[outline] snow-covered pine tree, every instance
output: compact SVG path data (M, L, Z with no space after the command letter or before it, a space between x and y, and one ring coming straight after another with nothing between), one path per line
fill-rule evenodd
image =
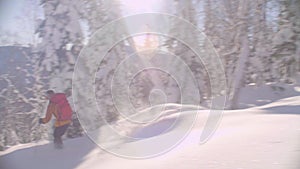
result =
M252 83L259 86L264 84L267 82L271 82L273 78L271 73L272 65L272 61L270 56L272 49L272 36L274 33L271 26L271 22L267 20L267 10L268 2L264 0L260 0L258 1L250 1L250 5L251 7L249 11L249 27L250 25L249 35L250 55L247 70L247 74L245 78L245 83L248 84Z
M84 81L86 74L88 74L96 77L95 82L95 89L97 100L100 109L100 113L90 107L79 107L82 111L91 113L90 115L82 116L79 115L82 122L91 129L95 129L105 124L102 118L104 118L108 122L113 121L119 115L114 106L111 94L111 81L114 72L120 62L127 56L125 52L127 50L124 41L117 44L107 53L105 53L108 47L106 42L112 42L116 39L119 38L115 31L122 32L126 29L126 25L117 25L119 27L107 30L105 37L97 37L96 32L107 24L121 17L121 12L118 1L98 0L84 1L84 9L81 13L81 17L86 23L89 37L87 48L91 49L86 51L81 56L81 65L79 68L82 74L77 74L77 80L74 84L74 88L78 93L78 98L85 98L88 93L81 93L81 89L86 86L86 82ZM99 56L105 55L104 59L99 64L96 58L90 56ZM85 105L94 104L94 100L81 99L87 101ZM88 48L92 46L96 44L95 48Z
M73 1L63 1L56 0L52 1L46 1L41 3L44 7L45 19L38 28L37 31L42 39L42 43L37 47L39 49L41 58L40 63L43 68L46 72L50 74L50 81L49 88L59 91L64 92L70 90L71 84L72 75L76 58L79 52L82 45L82 41L83 37L79 21L78 6L79 2Z
M174 19L171 24L169 33L170 37L167 37L165 41L164 40L164 45L168 50L171 53L182 59L183 62L188 66L198 85L200 93L200 100L203 101L211 96L210 91L210 83L206 69L204 64L201 59L205 59L205 49L201 55L202 56L198 56L191 50L190 46L185 45L189 43L199 46L200 45L203 49L205 44L203 40L203 35L187 33L185 32L191 32L187 28L185 24L179 23L177 19ZM180 1L172 1L175 5L174 14L180 18L178 19L183 19L195 26L195 30L198 25L198 19L197 14L198 2L192 1ZM187 91L186 95L192 95L196 92L191 90L190 86L191 82L188 82L186 78L191 75L187 75L188 72L184 69L178 69L177 72L180 76L181 79L175 79L181 81L186 82L183 86L179 86L182 90ZM167 88L174 92L178 92L177 87L172 85ZM179 41L176 37L185 37L185 42ZM173 63L175 67L177 64L182 64L180 63ZM177 69L178 68L183 65L177 65ZM175 95L180 96L180 92ZM180 101L180 97L178 97L179 101Z
M2 130L0 130L3 146L12 145L19 143L27 143L33 141L40 140L41 138L45 138L45 134L41 134L43 129L38 127L38 118L41 111L39 104L43 102L40 98L41 94L39 88L42 86L39 80L40 76L38 69L38 65L36 61L37 57L33 55L31 48L26 47L9 46L5 47L1 47L2 60L5 65L1 68L6 72L0 76L1 93L0 98L2 102L0 123Z
M83 39L83 33L80 24L80 14L82 5L82 1L66 0L54 0L52 1L42 1L41 4L44 8L45 19L41 22L36 31L39 35L42 41L37 47L38 52L37 53L40 57L40 66L42 70L43 76L47 76L46 82L48 83L45 88L53 89L57 92L64 92L70 97L71 93L72 81L72 77L74 69L76 59L82 47ZM71 126L69 130L73 130L73 126ZM77 134L82 135L82 132ZM71 106L73 105L71 102Z
M11 78L12 75L10 73L8 74L2 74L0 79L6 82L7 86L5 89L2 89L0 97L1 95L2 104L4 105L1 113L1 117L0 122L1 126L0 134L1 132L2 149L5 149L6 146L11 146L15 145L19 143L19 139L17 134L16 127L15 125L18 118L15 114L17 107L15 107L15 100L17 97L15 93L16 88L15 87Z
M299 57L300 59L299 50L299 42L300 36L299 34L300 30L299 17L300 19L299 9L300 5L299 1L291 0L286 1L280 1L280 10L278 22L278 30L274 36L273 41L273 50L272 54L273 68L273 76L278 80L276 81L281 81L289 83L293 82L293 79L299 69Z
M230 0L222 1L206 0L206 7L205 32L214 45L223 62L225 68L227 81L227 96L229 96L229 108L237 108L238 97L241 87L243 87L245 83L245 78L247 67L248 58L250 54L249 43L249 1L242 1Z

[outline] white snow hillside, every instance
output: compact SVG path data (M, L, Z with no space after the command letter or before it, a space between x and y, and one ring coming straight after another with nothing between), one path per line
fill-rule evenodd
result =
M241 108L245 108L264 105L285 98L295 96L299 96L300 94L300 84L299 82L295 84L274 84L265 85L260 87L254 86L248 86L242 89L240 94L241 96L239 100L239 107Z
M240 168L247 169L260 169L264 168L281 169L299 169L300 165L299 159L300 155L300 95L282 99L262 106L247 109L231 111L232 110L224 111L222 120L216 132L209 141L199 146L199 138L208 116L208 110L194 110L190 109L183 112L184 116L199 114L195 124L185 139L169 151L151 158L137 160L116 156L102 150L87 137L76 139L66 140L64 150L54 150L52 143L37 145L15 148L4 152L0 157L0 169L51 169L55 168L60 169L96 169L100 168L111 169L154 169L168 169L181 168L196 169L203 168L226 169ZM116 147L109 150L129 150L131 145L145 145L145 143L171 135L179 132L182 123L176 123L177 125L164 132L158 131L169 125L169 123L176 119L178 112L173 112L159 118L154 122L144 126L128 128L133 137L138 137L141 139L120 142ZM145 147L139 146L135 151L142 152L155 147ZM168 107L176 111L177 106L173 105Z
M276 83L272 84L272 83L260 86L252 85L251 84L241 89L238 100L238 108L241 109L249 108L259 106L265 105L279 100L282 99L295 96L299 96L300 94L300 77L297 77L298 81L293 84ZM216 98L222 100L222 97L218 98Z

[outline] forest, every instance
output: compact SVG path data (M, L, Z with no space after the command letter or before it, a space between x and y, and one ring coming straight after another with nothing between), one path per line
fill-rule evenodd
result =
M0 122L0 150L4 150L13 145L36 142L42 140L51 140L51 124L44 126L38 125L38 120L45 112L47 101L44 97L46 90L50 89L68 94L75 112L72 125L67 132L67 137L71 138L83 136L84 131L80 125L79 120L86 130L96 129L107 123L112 123L123 116L129 116L148 107L165 103L188 104L198 104L202 107L211 108L214 99L223 98L220 104L212 107L230 110L239 109L239 97L241 89L247 86L258 86L270 85L274 90L286 90L276 85L281 84L290 85L296 83L296 78L300 71L300 0L177 0L155 1L157 6L143 15L133 9L137 7L131 4L139 2L116 0L24 0L15 23L26 23L30 25L30 33L25 36L22 32L23 27L19 24L15 25L21 33L11 32L5 25L5 17L0 19ZM96 103L99 111L94 109Z

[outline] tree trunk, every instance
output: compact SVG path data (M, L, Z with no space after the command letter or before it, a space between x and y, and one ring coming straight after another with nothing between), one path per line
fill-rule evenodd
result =
M239 6L238 12L239 20L242 24L238 27L237 31L238 31L235 39L236 43L236 45L240 46L239 59L238 57L237 65L234 71L233 83L232 90L231 94L232 94L229 101L230 105L229 106L230 109L237 109L238 107L238 100L240 92L241 89L244 84L244 80L246 69L246 63L247 63L250 52L249 48L248 31L248 23L247 16L249 11L248 10L248 1L242 1L240 5Z
M237 67L235 71L234 80L233 93L232 97L230 101L230 109L237 109L238 107L238 100L240 91L244 83L245 69L249 54L249 44L247 35L246 33L243 37L242 48L238 63Z

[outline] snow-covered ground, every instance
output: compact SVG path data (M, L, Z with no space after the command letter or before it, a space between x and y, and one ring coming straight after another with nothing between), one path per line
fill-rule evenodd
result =
M280 88L276 91L270 89L272 86L267 86L254 90L251 86L243 90L244 94L241 100L245 103L245 107L251 106L251 108L236 110L230 110L224 111L222 119L217 130L210 140L203 144L199 144L199 139L206 121L208 119L209 111L202 108L200 111L197 107L190 105L181 108L183 119L198 115L194 125L185 139L176 146L164 153L150 158L138 159L127 158L116 156L101 149L92 141L87 136L80 138L65 140L65 148L62 150L55 150L52 143L44 142L34 144L18 145L0 153L0 169L96 169L100 168L111 169L158 169L170 169L179 168L196 169L203 168L207 169L211 168L216 169L264 169L268 168L277 169L300 169L300 98L297 86L286 86L284 91ZM126 134L139 139L127 141L120 141L108 150L115 152L127 152L141 154L154 149L154 147L142 145L151 145L151 142L159 140L172 135L176 135L183 128L182 123L174 123L178 116L179 105L173 104L168 104L163 114L157 118L157 120L148 125L124 126L122 121L118 122L119 131L123 129ZM109 136L110 133L102 134L98 136ZM264 98L271 98L263 104ZM137 118L142 118L143 114L139 114ZM170 124L177 124L169 128ZM263 91L268 94L259 94ZM168 144L168 142L162 143L160 144ZM168 129L166 132L162 129Z
M263 85L258 87L259 86L253 85L249 85L241 89L239 96L239 100L238 107L241 109L249 108L259 106L265 105L279 100L281 99L300 95L300 75L298 79L298 81L294 84L286 84L282 83L270 84ZM220 100L225 99L222 97L216 98Z

